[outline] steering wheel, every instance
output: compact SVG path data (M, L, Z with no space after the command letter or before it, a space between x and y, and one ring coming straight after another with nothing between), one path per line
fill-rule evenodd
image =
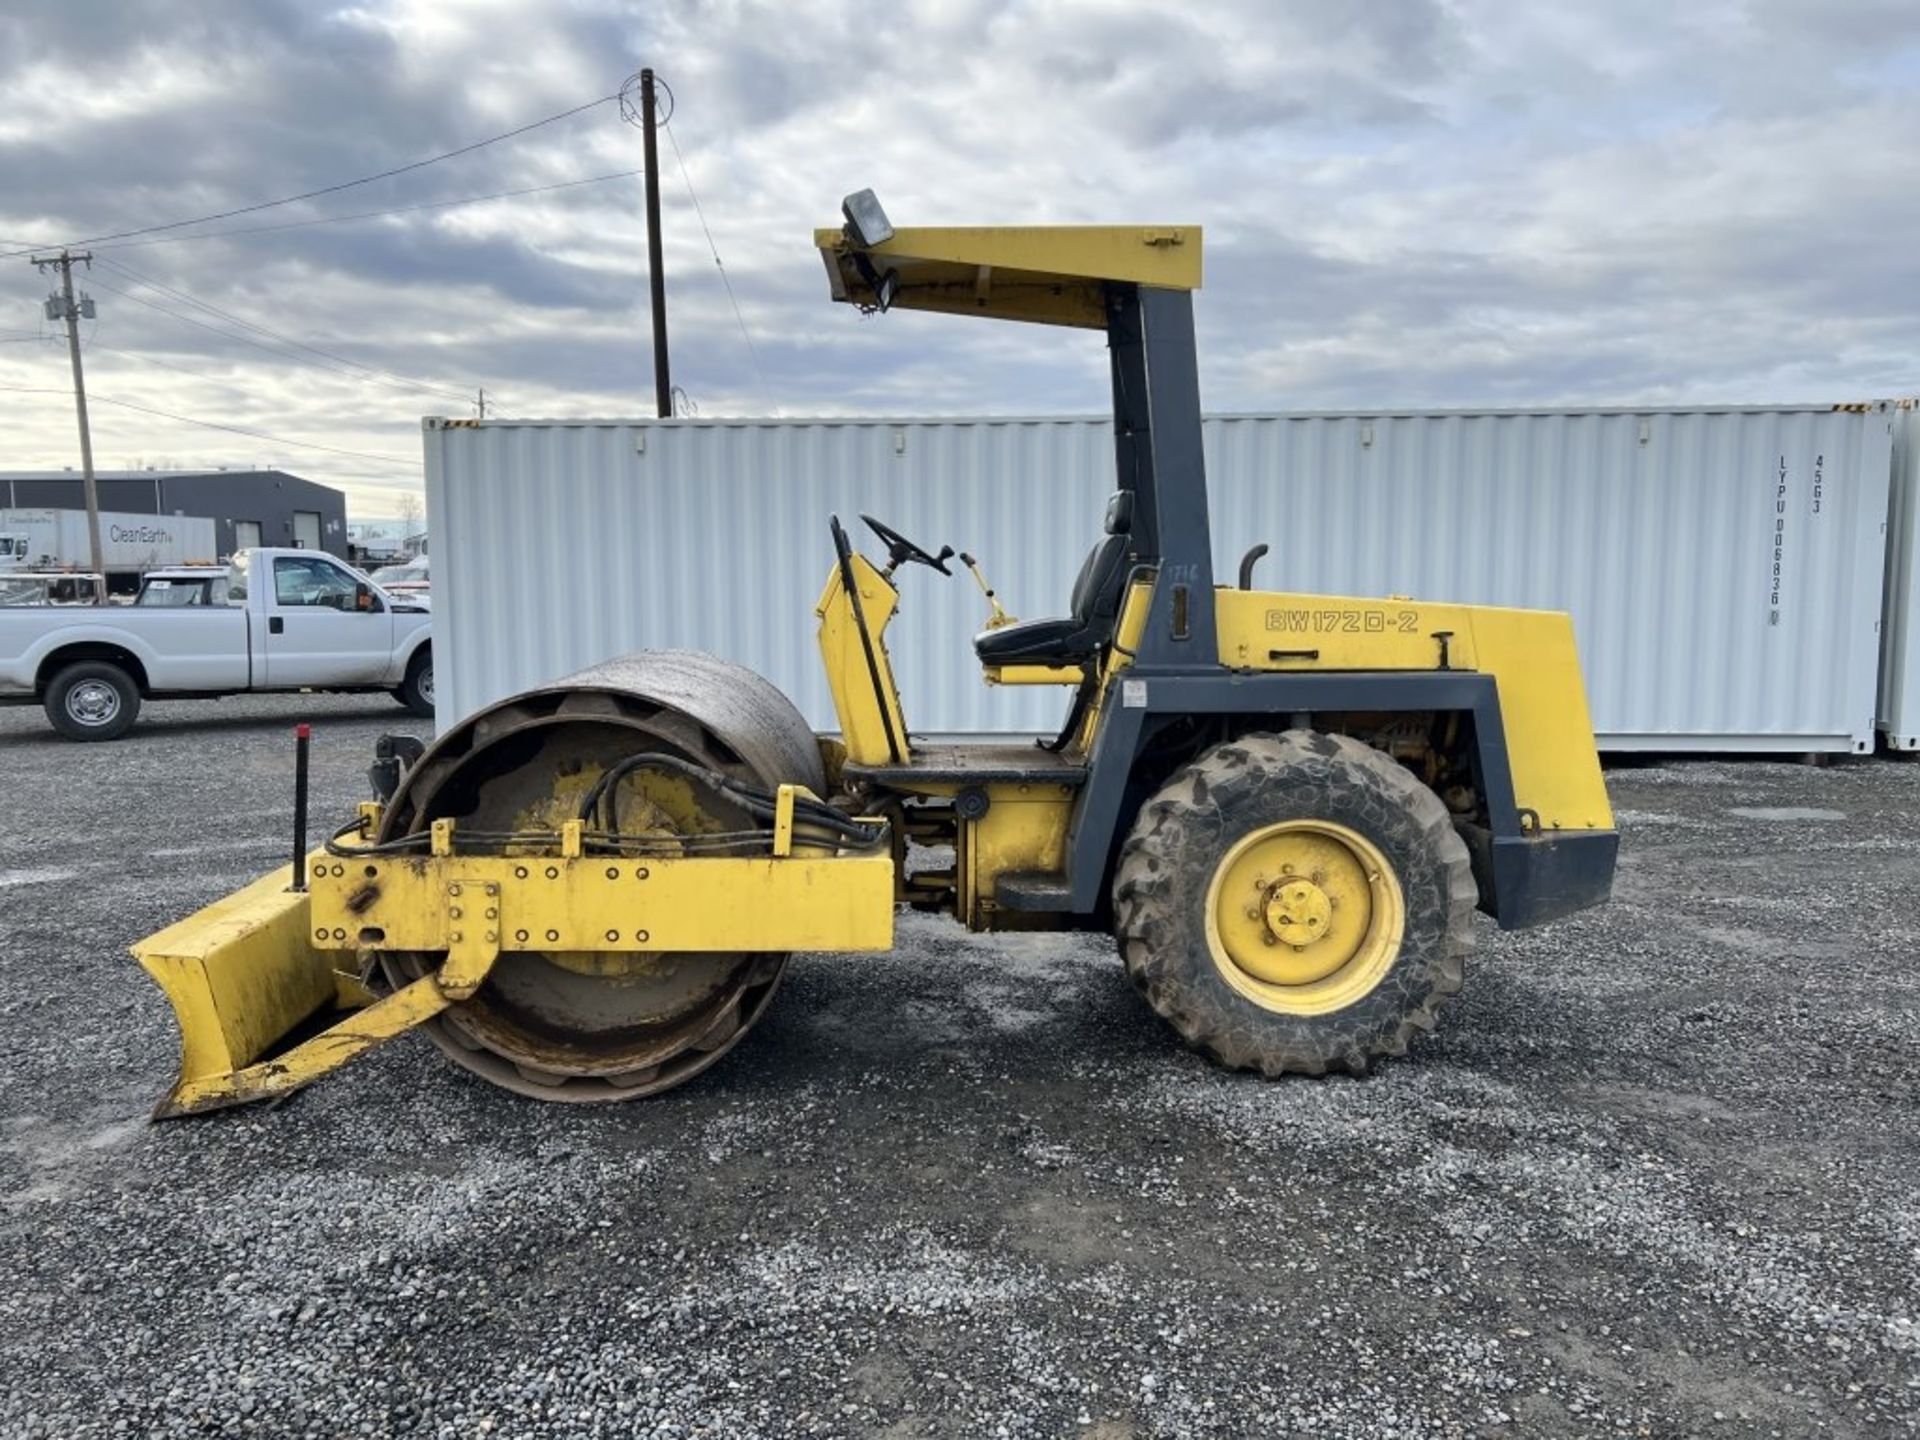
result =
M924 564L947 576L953 574L945 562L955 553L951 546L943 546L937 556L932 554L870 515L862 514L860 518L889 549L889 571L906 561Z

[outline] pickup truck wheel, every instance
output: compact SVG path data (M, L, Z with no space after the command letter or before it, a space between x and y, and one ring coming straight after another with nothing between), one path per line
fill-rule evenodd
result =
M118 665L105 661L80 661L66 667L55 675L45 694L44 707L51 724L63 737L78 741L112 740L121 737L135 723L142 700L134 680Z
M393 692L396 700L416 715L429 719L435 714L432 659L430 651L424 651L410 663L404 682Z

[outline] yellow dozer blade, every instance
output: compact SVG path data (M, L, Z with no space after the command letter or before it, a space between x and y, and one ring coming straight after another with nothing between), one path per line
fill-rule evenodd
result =
M849 816L818 799L828 789L819 744L802 716L764 679L695 652L644 652L491 705L454 727L404 771L386 804L363 803L358 820L308 856L301 891L286 866L133 947L172 1004L181 1029L181 1072L156 1119L286 1095L389 1038L419 1026L456 1062L496 1084L547 1099L574 1102L629 1100L679 1085L722 1057L763 1015L791 951L878 951L891 947L896 883L891 832L883 818Z
M164 991L179 1021L182 1055L179 1079L153 1112L156 1120L286 1095L365 1050L443 1010L450 1001L429 978L377 1001L355 975L335 969L344 954L315 950L309 940L310 896L291 890L292 868L289 864L133 946L131 952Z
M657 858L638 863L582 854L580 821L566 825L562 853L541 859L451 854L452 821L435 825L449 853L399 858L368 849L375 863L343 863L337 851L315 850L307 867L312 891L294 892L289 865L132 947L134 955L165 992L179 1021L182 1053L180 1078L154 1112L158 1120L289 1094L384 1041L472 1000L499 961L524 962L551 946L569 975L644 994L643 976L687 970L663 953L762 952L809 948L884 950L892 943L894 876L890 847L848 856L809 854L792 820L798 787L783 786L772 857ZM370 959L402 954L429 960L426 971L376 998L355 974L335 968L358 954ZM692 1037L704 1054L715 1053L743 1027L730 1011ZM556 1098L609 1098L565 1093L549 1079L536 1092ZM639 1091L644 1082L610 1088L613 1095Z

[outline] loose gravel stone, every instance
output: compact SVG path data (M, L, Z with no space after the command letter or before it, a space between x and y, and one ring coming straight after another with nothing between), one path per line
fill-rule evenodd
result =
M36 710L0 713L0 1277L0 1436L1096 1436L1865 1435L1920 1432L1920 764L1641 763L1609 773L1625 840L1615 902L1538 932L1484 932L1482 951L1437 1034L1366 1081L1266 1081L1222 1072L1184 1050L1132 993L1101 936L969 936L942 920L904 916L893 955L799 958L768 1020L719 1067L669 1096L611 1108L549 1106L487 1087L409 1036L286 1103L150 1128L143 1116L171 1078L176 1038L166 1003L125 954L128 943L283 861L291 828L291 725L315 721L315 825L359 800L373 737L418 724L382 698L265 697L152 706L127 741L83 747L55 739Z

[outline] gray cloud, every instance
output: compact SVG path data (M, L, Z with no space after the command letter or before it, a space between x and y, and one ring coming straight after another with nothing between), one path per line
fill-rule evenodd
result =
M1099 338L902 314L867 321L828 302L809 227L832 222L841 193L872 183L902 223L1200 221L1208 227L1207 287L1198 300L1206 400L1212 408L1846 398L1914 389L1917 298L1908 239L1920 224L1920 162L1898 138L1920 131L1920 12L1903 0L1634 0L1588 9L1474 0L1408 0L1349 7L1295 0L1156 7L1111 0L907 0L891 7L400 0L376 4L35 0L0 17L0 236L54 242L229 208L405 163L607 93L642 63L655 63L678 94L674 130L752 337L743 339L669 146L662 155L676 377L707 413L1096 411L1107 403ZM644 413L651 393L637 181L512 201L231 239L100 250L117 265L344 357L437 387L427 395L210 333L106 290L107 285L225 329L226 322L104 267L90 374L102 394L287 436L403 458L394 470L102 409L101 457L279 463L348 485L362 509L386 509L417 476L418 420L482 383L513 414ZM407 176L230 223L266 223L473 195L636 167L640 137L608 108ZM71 417L61 399L0 390L6 465L71 462ZM44 283L19 259L0 262L0 333L35 328ZM59 346L0 344L0 386L64 386Z

